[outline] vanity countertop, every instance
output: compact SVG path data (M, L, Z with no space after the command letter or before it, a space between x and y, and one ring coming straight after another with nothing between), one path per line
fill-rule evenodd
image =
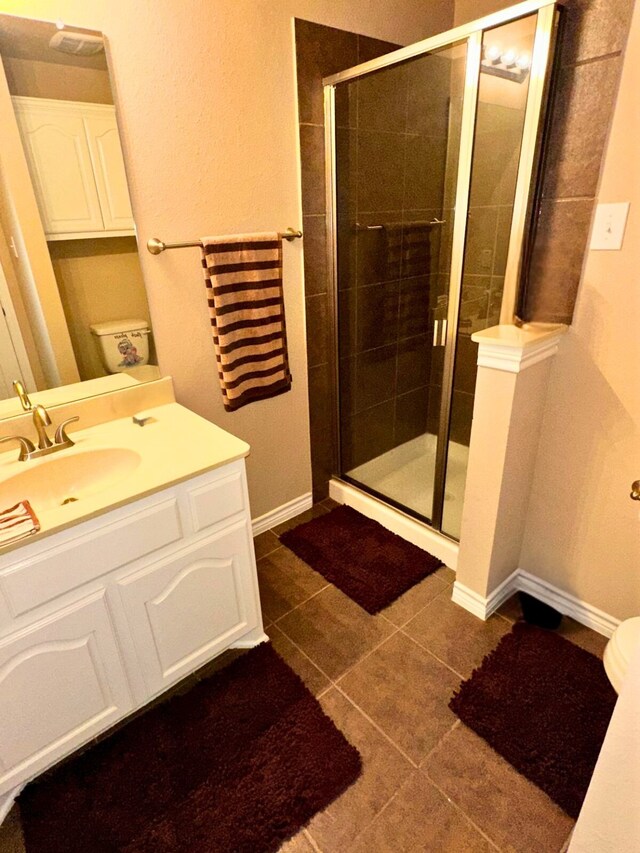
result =
M0 511L22 500L29 500L40 522L41 530L30 537L0 545L0 555L138 499L247 456L249 445L177 403L173 402L145 410L143 414L152 419L143 426L139 426L128 416L69 433L76 446L39 459L22 462L17 460L17 447L0 454ZM73 456L82 464L82 456L108 460L110 449L129 454L137 463L131 470L119 473L115 482L93 489L85 474L79 477L78 500L60 506L50 496L39 500L39 481L37 469L42 467L42 482L48 482L55 486L55 469L61 461L60 470L74 466ZM38 484L30 495L23 474L32 470L29 480ZM73 475L64 477L70 484L68 491L73 494ZM20 474L23 482L18 486L9 481Z

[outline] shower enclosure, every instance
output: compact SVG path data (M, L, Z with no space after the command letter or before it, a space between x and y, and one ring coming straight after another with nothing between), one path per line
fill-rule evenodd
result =
M519 287L536 202L543 124L558 17L556 4L547 0L532 0L327 78L325 88L330 261L335 311L338 477L429 523L434 529L453 539L459 538L476 378L476 349L472 334L495 324L515 322Z

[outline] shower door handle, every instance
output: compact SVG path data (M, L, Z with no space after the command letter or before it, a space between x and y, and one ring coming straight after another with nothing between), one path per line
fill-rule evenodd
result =
M447 329L447 319L434 321L433 344L434 347L442 347L446 345Z

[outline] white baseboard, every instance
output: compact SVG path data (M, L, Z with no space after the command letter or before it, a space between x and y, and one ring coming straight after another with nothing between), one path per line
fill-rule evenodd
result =
M378 522L391 531L440 559L442 563L455 571L457 564L459 547L457 543L438 533L429 527L353 486L333 478L329 485L330 497L340 503L345 504L359 511L364 515Z
M490 614L487 611L487 600L478 593L463 585L459 581L455 581L453 586L452 597L452 601L465 609L481 620L485 621Z
M521 569L517 569L498 587L488 597L484 597L457 581L454 584L452 600L479 618L485 620L500 607L503 602L516 592L521 591L526 592L580 623L609 638L621 621L596 607Z
M580 623L607 637L611 636L620 623L620 620L541 579L519 568L518 573L518 589L528 593L550 605L562 613L571 617Z
M296 498L257 518L252 520L252 526L253 536L256 536L282 523L287 521L312 507L313 503L312 493L310 492Z
M1 825L13 807L15 801L25 786L26 785L22 784L6 793L0 796L0 823Z

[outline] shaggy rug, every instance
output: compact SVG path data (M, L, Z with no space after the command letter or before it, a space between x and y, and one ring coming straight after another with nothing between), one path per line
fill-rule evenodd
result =
M263 644L232 662L227 668L129 723L113 735L26 789L19 799L28 853L75 851L99 853L260 853L274 851L354 782L361 772L361 759L300 680L268 644Z
M442 565L441 561L348 506L340 506L326 514L282 534L279 539L298 556L371 614L375 614L392 603L402 594Z
M598 658L555 633L522 622L516 624L453 696L449 706L466 725L483 738L517 770L541 789L574 819L578 817L617 697Z

